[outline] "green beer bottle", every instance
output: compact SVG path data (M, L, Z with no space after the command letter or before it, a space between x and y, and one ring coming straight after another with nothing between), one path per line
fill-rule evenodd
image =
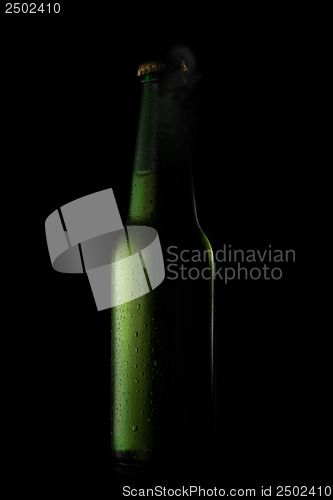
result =
M215 380L213 324L213 255L211 247L197 220L189 154L186 106L186 79L187 67L182 60L177 65L161 61L154 61L140 65L138 74L142 88L141 102L129 208L126 226L148 226L157 230L163 254L165 269L165 279L158 287L140 297L112 308L111 366L112 378L111 432L113 457L118 465L138 465L162 461L199 459L210 453L214 445L214 406ZM112 294L119 297L132 280L133 270L130 265L112 276ZM132 253L128 239L124 236L117 243L114 260L120 260ZM192 267L196 268L190 277L185 271ZM196 255L195 261L189 262L191 255Z

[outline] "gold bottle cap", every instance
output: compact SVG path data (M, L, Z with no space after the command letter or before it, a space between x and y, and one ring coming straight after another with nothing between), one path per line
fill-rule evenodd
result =
M139 76L156 72L164 71L167 69L168 65L167 63L163 61L155 60L156 61L151 61L145 62L141 64L140 65L138 69L137 76Z
M171 65L167 62L162 60L153 60L155 61L150 61L140 64L138 69L137 76L140 76L152 73L159 72L167 70L170 66ZM182 67L183 71L188 71L188 68L185 63L181 58L180 63L181 68Z

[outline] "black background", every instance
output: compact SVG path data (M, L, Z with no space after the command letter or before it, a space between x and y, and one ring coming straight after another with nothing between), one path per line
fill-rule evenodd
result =
M303 134L306 115L306 61L311 45L311 29L305 35L301 12L238 8L203 12L201 7L181 14L172 6L150 9L148 4L126 10L92 6L68 7L63 5L59 16L3 16L2 106L6 108L3 137L3 170L6 225L21 264L11 279L12 291L13 357L10 373L16 387L8 392L20 410L13 412L17 442L15 463L32 466L35 473L27 474L31 487L72 491L110 492L116 481L110 470L109 424L109 311L97 312L86 277L56 273L50 265L43 226L48 214L69 201L112 186L124 221L126 214L139 104L139 88L135 77L138 63L163 56L172 45L185 44L195 55L200 76L196 96L194 176L199 219L215 251L225 244L244 249L295 249L297 262L283 265L283 278L279 281L216 281L216 333L218 340L219 416L216 457L198 457L198 461L210 464L211 472L196 476L196 484L208 479L215 486L251 487L255 484L319 484L328 480L329 462L326 457L329 440L329 364L326 332L316 323L316 311L302 253L304 170L307 166L307 144Z

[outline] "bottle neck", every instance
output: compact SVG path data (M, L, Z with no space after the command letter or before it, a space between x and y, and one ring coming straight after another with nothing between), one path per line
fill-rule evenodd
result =
M142 85L141 104L135 153L130 201L127 225L148 225L159 229L166 226L174 226L181 222L197 224L194 194L187 133L186 118L183 107L182 93L186 89L182 86L171 86L169 81L165 82L147 75Z

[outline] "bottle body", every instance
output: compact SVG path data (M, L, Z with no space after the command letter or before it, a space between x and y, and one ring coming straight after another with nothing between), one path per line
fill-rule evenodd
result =
M170 144L170 134L165 128L158 105L160 98L159 90L150 83L143 94L132 186L131 200L127 225L151 226L157 230L163 254L165 270L165 279L159 286L138 298L112 308L111 368L112 372L112 452L118 463L133 464L161 461L191 459L208 452L213 447L214 393L213 281L214 268L212 248L197 221L188 169L184 167L184 155L178 154L179 148ZM127 286L134 271L129 261L127 268L121 274L112 276L112 292L117 295ZM129 253L128 241L125 236L117 244L114 259L121 259ZM195 264L188 263L189 268L195 265L196 271L191 278L184 273L187 263L182 261L181 255L192 255L196 253Z
M165 262L168 258L168 248L178 252L199 251L206 261L195 268L202 278L194 279L182 279L174 266L171 274L166 269L166 278L160 286L139 298L112 308L112 404L112 447L115 457L121 462L136 462L173 457L176 451L178 457L190 458L202 446L208 450L212 445L214 372L213 359L213 287L212 282L213 266L212 251L208 242L198 227L197 234L188 235L180 242L173 238L168 243L160 234L162 249L166 249ZM124 275L119 279L113 278L114 293L122 293L119 289L124 286ZM205 278L201 276L204 268ZM133 270L128 267L128 274Z

